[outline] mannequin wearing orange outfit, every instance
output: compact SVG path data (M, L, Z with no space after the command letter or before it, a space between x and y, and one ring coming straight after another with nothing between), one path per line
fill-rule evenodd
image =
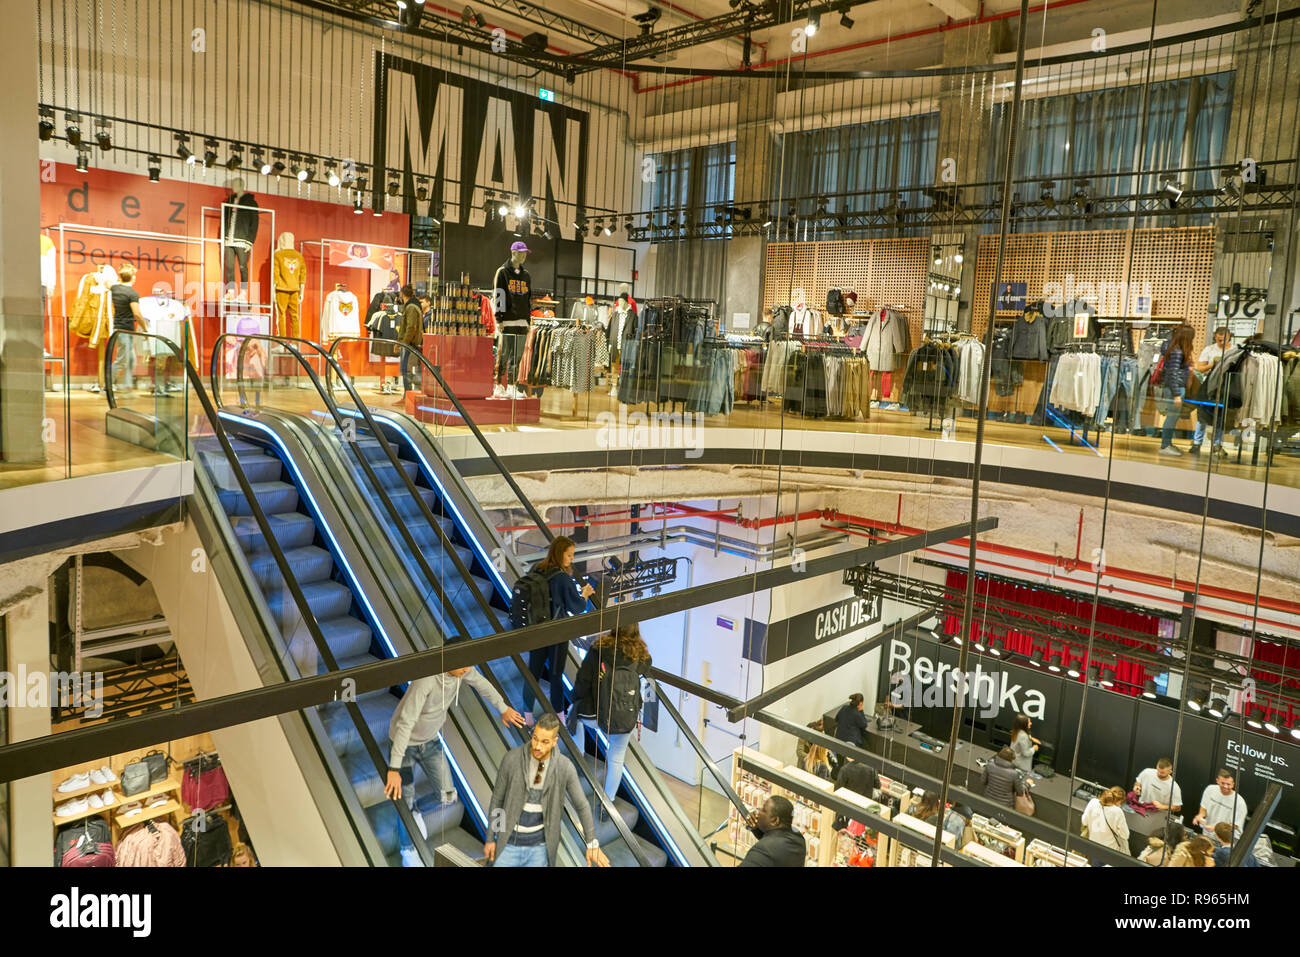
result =
M294 247L294 235L286 231L278 237L277 248L272 257L272 273L275 296L277 335L300 338L300 309L301 294L306 285L306 265L304 257Z

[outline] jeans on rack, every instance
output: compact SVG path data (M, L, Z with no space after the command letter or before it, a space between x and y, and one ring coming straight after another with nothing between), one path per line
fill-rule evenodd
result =
M1120 386L1124 388L1127 395L1132 396L1136 385L1138 367L1136 358L1127 356L1104 356L1101 361L1101 393L1094 417L1094 425L1099 428L1103 425L1109 413Z

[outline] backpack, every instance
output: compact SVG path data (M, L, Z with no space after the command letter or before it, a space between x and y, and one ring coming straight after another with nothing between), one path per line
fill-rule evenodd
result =
M1150 376L1150 382L1152 386L1158 386L1162 384L1166 357L1167 352L1161 354L1158 360L1153 367Z
M842 316L844 313L844 303L840 289L831 289L827 291L826 308L827 313L834 316Z
M597 722L601 729L610 734L625 734L635 730L638 724L642 705L640 675L628 664L622 664L612 669L601 660L597 666Z
M206 812L204 816L204 830L198 830L199 817L187 817L182 826L181 843L185 853L186 867L213 867L224 866L229 862L232 851L230 835L226 820L220 812Z
M520 628L552 620L551 596L549 586L550 575L534 568L523 575L516 583L512 591L509 615L511 628Z

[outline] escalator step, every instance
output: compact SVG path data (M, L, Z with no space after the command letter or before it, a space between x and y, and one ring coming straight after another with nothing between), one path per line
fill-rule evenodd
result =
M320 622L319 627L329 650L341 667L345 661L352 661L362 657L370 658L368 651L372 642L372 631L366 624L350 616L342 616ZM318 651L305 625L301 625L286 641L290 652L301 674L310 675L326 670Z
M351 751L358 751L362 749L361 739L344 703L340 702L331 702L318 708L318 714L336 754L342 756ZM399 699L386 689L359 696L356 703L374 738L386 752L388 746L388 726Z
M329 551L318 546L310 545L285 551L284 555L298 585L329 579L333 569L333 560ZM278 592L283 586L283 577L274 557L269 554L253 559L250 565L254 575L264 590L274 590Z
M321 580L299 586L309 607L318 622L347 615L353 600L352 592L344 585L334 580ZM294 632L305 627L296 604L287 588L274 588L265 592L267 602L281 628L282 635L288 640Z
M237 453L240 464L249 482L254 484L279 480L282 474L283 466L279 459L259 449L248 453ZM238 485L232 467L221 451L199 453L199 460L218 488L224 490L238 489Z
M296 511L298 507L298 493L295 487L287 483L279 481L252 483L254 493L264 512L268 514L280 514ZM222 506L229 516L251 515L251 508L239 489L220 490L219 495Z
M602 842L602 849L609 860L612 867L635 867L640 866L635 857L621 840L616 843L607 845ZM633 835L633 839L651 867L667 867L668 859L666 852L657 846L648 842L637 835Z
M400 474L385 457L382 461L372 462L371 467L376 477L387 489L404 488L405 484ZM418 478L418 464L414 462L402 461L402 469L414 484ZM368 477L360 466L353 463L352 470L362 482L368 481Z
M314 522L308 516L298 512L290 512L267 516L275 539L282 549L286 550L310 545L314 539L316 530ZM246 554L258 554L268 552L267 542L255 520L250 514L234 518L231 523L237 539Z
M207 452L214 452L224 457L224 453L218 439L214 436L209 435L193 439L193 446L196 452L202 453ZM259 453L265 454L264 448L258 444L231 436L229 440L236 455L241 457L246 454Z

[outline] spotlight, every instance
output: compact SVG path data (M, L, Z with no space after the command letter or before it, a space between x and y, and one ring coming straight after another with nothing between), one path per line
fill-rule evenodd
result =
M1202 709L1202 700L1198 698L1189 698L1187 702L1188 708L1193 711L1199 713Z
M107 152L112 149L112 143L108 120L101 118L96 121L97 132L96 133L96 140L99 147L102 151Z
M994 646L990 645L989 648L989 653L993 656L1000 657L1002 653L1000 649Z
M1031 666L1041 669L1043 666L1043 653L1032 649L1028 657L1029 662Z
M514 214L516 218L527 218L529 214L529 210L527 206L522 204L517 204L514 208Z
M509 208L503 201L497 205L497 212L499 216L503 217L503 218L509 214Z
M80 147L82 144L82 137L80 127L80 115L76 113L66 113L66 119L65 136L69 145L73 147Z
M216 166L218 159L218 141L210 137L205 139L205 147L203 156L203 160L205 168L211 168Z
M363 194L367 191L368 185L368 181L364 178L359 178L354 181L354 187L357 192Z
M289 172L292 177L300 179L301 170L299 158L296 156L291 156L289 160Z
M612 235L612 228L610 224L606 224L602 229L603 235L608 236Z
M1153 700L1157 698L1156 684L1154 680L1148 680L1142 693L1142 697L1143 697Z
M401 185L398 179L394 178L388 181L387 188L388 195L395 197L399 196L401 189Z
M331 187L337 187L341 185L341 180L335 168L331 165L326 167L326 180Z
M770 228L773 224L773 220L769 219L762 224L762 228L765 229Z
M232 153L224 165L227 169L232 171L241 168L243 160L240 148L236 145L231 146Z
M633 218L629 217L625 220L624 225L625 230L630 234L634 227Z
M810 13L804 28L804 32L807 37L812 37L818 32L820 25L820 13Z
M256 169L263 175L269 174L271 170L271 164L265 160L260 152L254 151L252 155L252 166Z
M841 13L840 24L842 28L851 30L855 26L855 21L850 18L847 12Z
M176 156L189 165L193 165L197 162L197 158L193 152L188 146L188 136L179 132L175 136L177 141Z
M1062 669L1059 665L1053 661L1049 657L1047 666L1049 671L1055 673L1060 673Z
M1274 734L1278 734L1280 733L1278 725L1277 725L1266 717L1263 723L1264 725L1264 729L1270 733Z
M38 136L41 141L48 141L53 138L55 127L53 119L54 115L53 110L49 108L41 108L39 112L40 119L38 123Z
M1241 194L1234 177L1227 177L1219 188L1218 193L1231 202L1237 202L1240 198Z
M312 165L306 165L299 175L299 180L310 184L315 181L316 173L316 168Z
M1216 698L1211 700L1206 710L1213 717L1222 720L1231 713L1231 711L1226 701L1220 698Z
M273 162L270 167L271 172L278 176L282 174L286 168L284 160L284 153L276 151L272 156Z
M959 252L954 255L954 262L957 264L962 264L964 259L963 254Z
M1113 688L1114 684L1112 672L1103 670L1099 672L1099 683L1102 688Z
M1171 175L1167 174L1161 177L1162 189L1171 208L1176 208L1184 192L1182 185Z
M422 202L427 200L429 195L428 188L428 181L422 178L417 180L416 193L417 200Z
M1040 184L1041 191L1040 194L1040 200L1047 209L1053 211L1056 209L1056 200L1054 194L1055 183L1051 181L1045 181Z
M372 216L378 218L383 216L383 209L377 206L372 209Z
M77 155L77 159L75 169L79 172L87 172L89 168L89 152L86 150L78 150Z
M161 158L156 154L149 154L147 161L147 167L149 182L154 183L159 182L161 170Z
M534 54L540 54L545 52L549 44L547 33L533 32L522 37L520 43L523 48Z
M1263 725L1259 719L1263 714L1262 709L1256 708L1252 708L1249 715L1245 720L1246 725L1256 730L1262 730Z
M354 197L353 203L354 209L354 214L361 215L363 212L362 196L359 194Z
M1300 727L1294 726L1290 728L1290 734L1294 739L1300 740Z
M662 17L662 10L651 6L647 11L633 16L632 19L640 25L642 36L650 33L654 25Z
M987 650L984 645L978 642L974 642L973 645L976 650L983 653Z
M584 220L574 220L572 225L578 235L582 236L586 236L586 225Z
M1072 666L1070 666L1065 669L1065 673L1070 677L1076 679L1080 678L1081 676L1080 672Z
M467 5L462 12L462 19L465 23L481 29L486 26L486 19Z

